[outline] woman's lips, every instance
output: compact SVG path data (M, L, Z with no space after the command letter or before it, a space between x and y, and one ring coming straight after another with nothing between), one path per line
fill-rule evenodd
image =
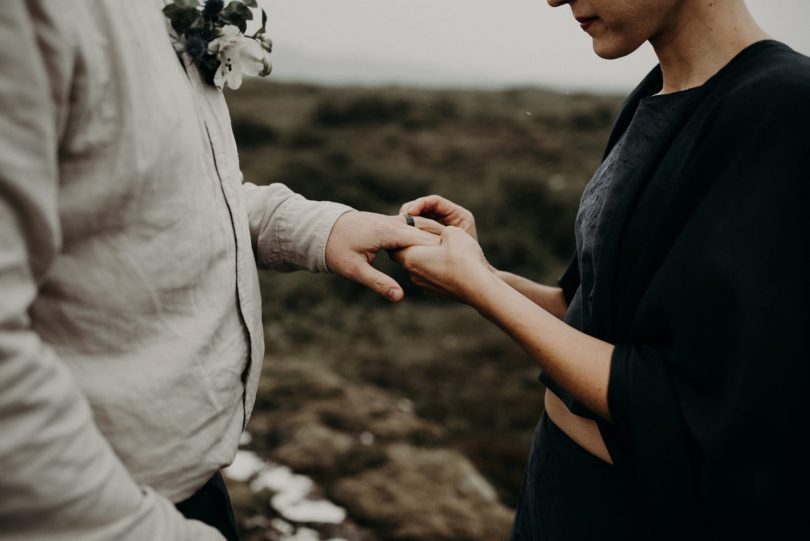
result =
M579 22L582 30L587 31L598 19L598 17L576 17L577 22Z

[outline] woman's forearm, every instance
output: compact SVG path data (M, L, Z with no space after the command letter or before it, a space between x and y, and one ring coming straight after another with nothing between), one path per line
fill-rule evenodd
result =
M567 310L567 303L565 297L561 288L543 285L522 276L508 272L497 270L496 275L504 282L542 308L559 319L563 319Z
M483 316L495 323L516 340L558 384L572 394L574 398L604 419L610 420L607 399L607 391L613 345L585 334L571 327L525 296L495 274L489 274L489 278L480 283L468 300Z

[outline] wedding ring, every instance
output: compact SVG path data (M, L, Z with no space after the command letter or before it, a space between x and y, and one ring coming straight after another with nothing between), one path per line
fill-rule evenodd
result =
M405 215L405 220L407 225L415 227L415 222L414 217L408 214Z

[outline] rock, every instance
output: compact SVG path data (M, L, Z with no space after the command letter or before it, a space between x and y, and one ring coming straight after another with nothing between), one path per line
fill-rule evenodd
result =
M274 454L276 459L299 471L327 471L335 467L351 450L354 444L354 439L350 436L318 424L303 425L292 433L289 440L285 441L276 449Z
M266 466L264 461L257 456L254 452L250 451L240 450L237 453L232 464L223 470L223 474L227 477L236 481L246 482L263 470Z
M406 442L419 444L440 442L445 434L441 427L416 415L409 400L393 396L375 386L350 383L332 372L329 368L313 363L296 363L276 361L265 378L260 396L264 396L264 409L256 411L251 421L251 428L254 438L252 445L258 450L300 471L323 474L332 477L343 475L342 468L348 467L351 475L366 465L379 466L376 448L387 443Z
M464 456L453 450L423 449L404 444L394 444L387 450L388 461L382 466L336 482L330 491L332 498L347 508L352 516L383 528L389 538L399 540L486 540L507 539L512 521L512 512L497 501L495 491Z
M269 369L262 377L261 384L261 393L257 396L256 409L263 409L268 407L274 409L294 409L294 405L303 400L329 399L341 395L346 382L333 372L314 363L301 363L287 362L278 360L269 365ZM302 389L306 389L305 397L299 394Z
M371 385L348 382L321 364L276 361L263 381L264 407L255 413L251 423L252 449L269 464L276 461L313 478L324 490L329 499L342 507L305 495L310 489L294 491L299 475L290 470L277 469L272 472L251 476L253 489L267 488L273 495L271 508L288 522L318 528L323 539L338 537L354 541L379 538L387 540L488 541L507 538L511 525L513 513L500 503L495 490L468 459L458 451L440 447L446 435L441 427L416 415L412 402ZM252 462L248 454L241 470L251 470ZM354 528L357 522L373 529L373 533Z
M389 441L410 441L416 443L436 442L443 437L444 431L437 425L420 418L413 413L400 408L400 401L380 389L367 385L348 384L344 389L343 395L336 399L319 403L318 410L323 423L334 428L352 432L368 431L374 435L376 440Z

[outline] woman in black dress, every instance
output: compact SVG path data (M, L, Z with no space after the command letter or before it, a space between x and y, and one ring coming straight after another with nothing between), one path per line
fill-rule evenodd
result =
M531 453L513 529L512 540L647 539L810 539L810 408L803 394L810 381L810 268L808 228L810 173L810 60L764 34L740 0L548 0L554 7L568 4L601 58L620 58L650 41L660 62L628 98L618 116L601 165L584 192L575 227L577 252L556 288L491 268L476 241L473 217L465 209L436 195L403 204L402 213L433 218L445 225L440 246L409 248L396 256L419 286L470 304L512 336L539 362L547 388L546 406Z

